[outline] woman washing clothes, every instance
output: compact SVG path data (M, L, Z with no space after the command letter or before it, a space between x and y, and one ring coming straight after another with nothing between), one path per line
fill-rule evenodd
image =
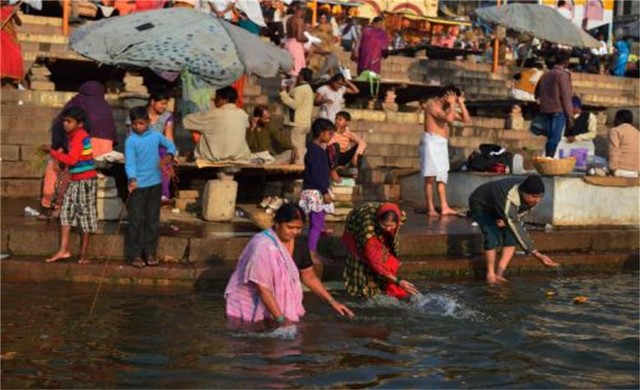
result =
M398 239L399 229L402 219L402 213L397 205L390 203L368 202L352 210L347 217L345 229L342 240L347 250L347 257L344 268L343 277L347 292L352 295L370 297L381 294L403 299L419 293L416 287L408 281L399 277L398 272L400 265L398 257Z
M226 307L226 315L233 325L262 323L267 327L277 327L286 326L299 321L305 312L302 302L303 294L300 282L304 283L308 288L325 301L340 315L354 317L353 311L334 299L316 276L307 248L303 245L296 245L296 238L302 230L305 220L305 214L299 206L292 204L285 204L276 211L275 218L275 226L256 235L252 238L240 256L237 266L229 281L225 291Z

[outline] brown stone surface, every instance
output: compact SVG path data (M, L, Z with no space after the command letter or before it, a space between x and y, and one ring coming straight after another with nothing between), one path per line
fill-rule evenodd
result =
M31 178L36 179L40 178L44 173L44 164L37 164L27 161L2 161L0 166L1 170L1 178L4 179L10 178L21 179Z
M187 248L189 243L189 240L185 238L172 237L166 236L161 236L159 240L157 252L158 256L161 261L173 263L177 263L185 257Z
M0 197L14 198L35 197L39 195L41 187L41 180L37 179L2 179L0 182Z
M20 161L20 145L12 145L2 144L0 152L0 158L2 162L13 161Z
M189 254L189 258L191 262L209 262L232 261L237 261L240 254L248 242L250 238L246 237L228 239L230 238L218 239L206 239L194 238L190 239Z

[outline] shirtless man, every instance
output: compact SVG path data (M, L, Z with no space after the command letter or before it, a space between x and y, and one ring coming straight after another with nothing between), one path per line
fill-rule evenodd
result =
M464 95L457 87L449 86L442 89L437 98L431 99L426 103L425 112L425 126L420 145L420 157L421 173L425 180L425 194L428 216L433 217L438 216L435 207L433 192L434 182L437 182L437 189L441 207L441 216L457 214L448 205L446 194L446 185L448 177L449 165L448 145L449 125L456 120L465 123L470 122L470 116L464 103L465 99ZM460 113L456 110L458 106Z
M303 4L299 2L294 2L292 6L294 10L294 14L287 20L286 31L287 38L284 47L291 55L294 61L294 65L290 72L291 76L296 77L301 69L306 67L304 43L308 40L304 34L304 17L306 10Z

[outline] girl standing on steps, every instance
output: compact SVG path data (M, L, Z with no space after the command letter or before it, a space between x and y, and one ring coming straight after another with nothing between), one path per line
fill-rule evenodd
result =
M320 118L313 121L312 130L313 141L309 144L307 152L304 158L303 189L300 195L299 205L309 216L309 232L308 236L309 248L314 265L318 270L320 275L323 265L323 260L317 251L317 245L325 224L325 213L334 211L333 199L329 191L330 181L330 165L326 145L331 139L335 131L334 125L329 119Z

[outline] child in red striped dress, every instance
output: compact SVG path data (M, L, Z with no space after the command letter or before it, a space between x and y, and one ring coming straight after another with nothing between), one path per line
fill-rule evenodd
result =
M61 222L61 239L59 251L45 261L49 263L70 258L72 254L69 250L69 237L72 226L80 226L82 233L81 249L78 258L78 263L84 264L89 262L87 255L90 234L97 230L97 174L94 163L91 145L91 140L84 128L86 113L80 108L74 107L66 110L62 113L63 127L68 136L69 144L69 152L65 153L61 150L52 150L50 145L43 146L43 150L50 153L52 157L59 162L68 165L71 181L64 197L60 218Z

